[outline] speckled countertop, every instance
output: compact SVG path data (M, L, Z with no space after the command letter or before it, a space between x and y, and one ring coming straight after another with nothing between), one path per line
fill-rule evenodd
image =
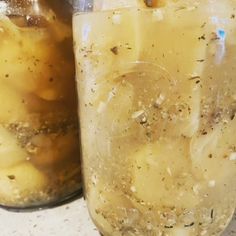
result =
M84 200L82 198L71 203L56 208L45 210L32 212L22 213L18 213L10 212L0 209L0 236L99 236L99 234L89 217ZM234 218L228 229L223 236L236 236L236 214Z

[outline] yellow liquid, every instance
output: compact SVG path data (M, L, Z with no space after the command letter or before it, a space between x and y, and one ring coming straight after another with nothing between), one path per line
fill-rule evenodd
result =
M76 96L74 82L74 64L72 40L72 30L69 16L63 18L59 12L53 7L49 7L55 2L51 0L46 3L43 1L37 2L39 10L37 13L28 11L29 15L20 14L0 15L0 97L1 103L0 112L0 205L11 207L22 207L39 206L59 201L78 190L81 186L80 177L79 144L76 104ZM22 9L17 5L13 5L13 9ZM65 13L70 10L64 8ZM24 8L24 2L20 1L22 5ZM27 6L31 6L28 2Z
M234 211L236 191L235 180L236 168L235 137L236 125L235 112L236 104L234 75L236 71L234 65L236 46L233 39L236 33L236 26L233 20L233 1L224 1L212 7L212 2L204 1L196 6L189 4L182 5L180 1L158 9L142 9L132 8L75 15L73 20L78 89L79 93L79 104L86 196L91 216L101 232L105 235L157 235L180 236L219 235L227 225Z

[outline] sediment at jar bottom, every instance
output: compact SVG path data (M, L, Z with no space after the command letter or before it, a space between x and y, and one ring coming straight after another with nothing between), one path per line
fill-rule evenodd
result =
M8 207L19 208L48 205L55 203L78 191L81 187L79 151L79 141L77 113L77 101L74 82L74 64L70 13L63 14L58 12L53 1L39 1L40 12L34 12L32 7L28 13L24 5L19 10L25 9L25 14L13 14L1 15L0 22L0 96L2 104L0 108L0 205ZM63 10L69 12L68 6ZM11 6L11 9L16 8L18 6Z

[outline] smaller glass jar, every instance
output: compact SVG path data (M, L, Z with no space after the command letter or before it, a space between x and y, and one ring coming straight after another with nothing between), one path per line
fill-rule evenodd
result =
M71 15L71 7L66 1L46 0L0 0L0 98L1 102L0 113L0 205L11 208L26 208L48 206L59 203L72 197L81 191L78 124L76 107L77 103L74 80L74 62L72 42Z

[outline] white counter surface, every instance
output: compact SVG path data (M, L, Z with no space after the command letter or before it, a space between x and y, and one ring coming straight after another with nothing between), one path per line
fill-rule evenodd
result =
M9 212L4 210L0 210L0 236L99 236L99 234L89 218L89 216L83 199L80 199L73 202L56 208L34 212L20 213ZM228 229L223 236L236 236L236 214L234 218Z

